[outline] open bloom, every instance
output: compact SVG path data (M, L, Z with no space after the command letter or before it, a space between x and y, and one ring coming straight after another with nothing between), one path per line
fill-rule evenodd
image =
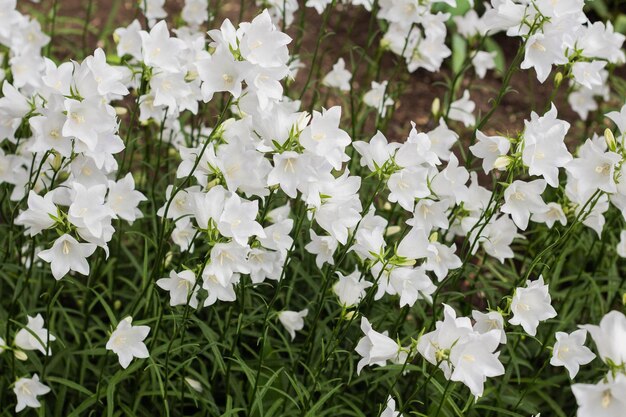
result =
M151 329L147 326L132 326L132 317L127 317L119 322L118 325L111 335L106 345L106 349L112 351L118 355L120 365L126 370L133 358L149 358L149 353L146 346L143 342L146 338Z
M196 282L196 278L193 272L189 270L185 270L179 273L173 270L169 273L169 278L161 278L156 283L159 287L170 292L170 306L185 305L189 299L189 304L192 308L196 308L198 304L197 294L201 286L196 285L192 295L190 297L190 293Z
M338 297L341 304L345 306L352 306L360 302L366 293L366 289L372 286L372 283L363 279L359 279L361 274L356 268L355 271L348 275L344 276L341 272L337 271L337 274L340 280L333 285L333 290Z
M50 392L50 388L40 382L38 375L34 374L32 378L28 378L24 377L17 380L13 389L14 392L17 398L17 402L15 410L17 412L23 411L26 407L37 408L41 406L41 404L37 398L38 396L46 394Z
M556 317L557 313L551 305L551 298L549 292L548 285L544 283L542 275L536 281L527 281L525 288L516 288L511 305L511 310L513 313L513 318L508 321L515 325L521 325L529 335L535 336L537 327L540 321L544 321Z
M576 384L572 385L572 391L575 397L579 407L577 414L578 417L623 417L626 409L626 376L618 373L614 377L610 374L603 380L594 385L592 384Z
M546 180L536 180L529 182L517 180L508 186L504 193L505 203L501 208L502 212L510 214L512 219L521 230L526 230L530 218L532 214L540 213L544 213L549 210L541 196L546 187Z
M70 270L75 271L83 275L89 275L89 265L86 258L92 255L96 249L96 245L89 243L80 243L74 238L68 234L64 234L55 241L52 248L39 252L38 256L45 261L51 264L52 273L55 279L59 280L65 276Z
M584 344L587 332L583 329L579 329L569 334L562 332L557 332L555 336L557 340L553 349L553 354L549 364L556 366L564 366L569 372L570 378L574 378L578 372L580 365L584 365L589 363L595 358L595 354L588 348Z
M470 390L474 396L479 397L483 395L484 388L484 384L487 378L502 375L505 371L504 367L498 358L500 353L495 351L500 343L500 332L496 330L492 330L486 333L471 333L465 338L459 341L452 349L450 353L450 360L454 366L454 369L450 379L464 383Z

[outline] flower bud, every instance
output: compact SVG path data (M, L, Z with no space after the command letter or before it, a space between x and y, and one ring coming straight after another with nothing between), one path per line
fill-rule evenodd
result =
M510 164L512 162L512 158L504 155L497 158L494 163L494 168L498 169L499 170L503 170L507 168Z
M173 252L170 251L166 254L164 262L164 267L167 268L170 264L173 258Z
M431 243L439 241L438 240L438 232L434 232L430 235L429 240L430 244Z
M561 72L557 72L554 78L554 84L557 89L563 81L563 75Z
M345 312L344 317L347 320L351 320L353 318L356 313L354 310L350 310Z
M116 115L119 116L123 116L127 114L128 112L128 111L125 107L117 106L115 108Z
M63 158L62 157L58 152L54 152L54 157L52 162L51 163L51 167L54 169L52 170L58 171L61 167Z
M22 361L26 361L28 358L26 353L20 350L14 350L14 356L17 360Z
M114 310L120 310L121 306L122 308L122 303L120 299L114 301L113 306Z
M203 392L203 388L200 382L194 379L187 377L185 377L185 382L193 389L199 393L201 393Z
M385 236L391 236L401 231L401 227L398 225L394 225L388 227L385 232Z
M431 107L431 111L432 115L436 118L438 118L441 107L441 103L439 98L435 98L432 103Z
M606 128L604 132L604 137L608 147L611 151L615 151L616 149L616 141L613 133L610 128Z

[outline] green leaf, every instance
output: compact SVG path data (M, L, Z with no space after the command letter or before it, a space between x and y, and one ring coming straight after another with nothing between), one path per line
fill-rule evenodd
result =
M494 39L490 38L486 38L484 44L487 52L495 52L494 63L495 61L495 68L498 73L503 74L506 69L506 62L503 50Z
M454 73L460 72L467 56L467 43L465 39L460 35L455 33L452 37L452 69Z

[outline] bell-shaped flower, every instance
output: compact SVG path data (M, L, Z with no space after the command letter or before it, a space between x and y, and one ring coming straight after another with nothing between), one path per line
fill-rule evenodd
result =
M185 305L189 302L189 306L193 308L197 308L198 304L197 294L200 288L200 287L196 285L196 278L193 272L189 270L185 270L179 273L174 270L170 271L169 278L162 278L156 281L156 285L170 293L170 306ZM191 294L192 288L194 293Z
M344 276L341 272L337 271L339 279L333 286L333 290L339 299L339 302L346 307L354 306L360 302L366 294L366 289L372 287L373 283L361 278L361 274L357 269L352 273Z
M538 81L543 83L547 78L550 73L553 64L561 65L569 62L563 51L562 39L558 36L552 36L555 34L533 33L526 41L525 57L524 61L520 64L520 68L525 69L534 68L536 72Z
M117 217L132 223L137 219L143 217L142 213L138 208L139 203L148 199L140 192L135 190L135 183L131 173L128 173L125 177L115 182L109 181L108 186L107 205Z
M476 107L475 103L470 99L470 94L468 90L465 90L461 98L451 103L448 118L452 120L458 121L463 123L465 127L473 126L476 121L475 117L473 113Z
M448 360L450 354L450 350L458 343L473 332L470 319L466 317L457 317L454 309L448 305L443 304L444 310L444 320L435 322L435 330L424 334L419 339L417 345L418 352L430 363L438 366L443 371L446 378L450 378L452 371L451 365Z
M506 333L504 330L504 320L502 314L496 311L484 313L473 309L472 313L472 317L475 321L473 326L473 330L481 334L487 333L494 330L497 330L500 336L499 341L502 344L506 344L507 338Z
M482 397L484 389L484 384L487 378L503 375L505 371L504 367L498 358L500 353L494 351L499 347L500 336L500 332L495 329L485 333L471 333L452 348L450 354L450 360L454 368L449 380L463 382L475 397Z
M205 267L202 273L203 283L202 288L208 292L208 295L204 302L205 307L213 305L217 300L231 302L236 299L236 294L233 286L238 283L240 279L240 275L237 273L231 273L226 279L222 276L224 272L215 265L211 263Z
M556 317L557 313L551 305L551 300L548 285L544 283L543 277L541 275L536 281L526 281L526 287L521 287L516 289L511 303L511 310L513 317L508 322L515 325L521 325L526 332L531 336L535 336L537 328L540 322Z
M45 196L41 197L31 190L28 196L28 209L21 212L19 216L15 219L15 224L25 226L25 233L30 236L36 235L47 229L51 228L56 222L53 217L59 216L58 210L53 200L54 193L49 192Z
M281 311L278 316L280 322L290 334L292 340L295 339L295 332L304 329L304 317L306 317L308 313L308 308L300 311Z
M234 193L232 196L225 201L223 212L217 223L217 227L221 234L227 237L232 237L239 245L243 246L247 245L248 239L252 236L266 237L265 233L261 225L255 220L258 212L258 201L256 200L251 202L243 199Z
M129 316L119 322L116 328L112 333L106 345L106 349L114 352L118 357L120 365L126 370L133 358L147 358L150 356L147 348L144 342L150 331L149 326L132 326L132 317Z
M396 404L394 399L393 399L390 395L387 400L386 406L382 413L381 412L380 417L400 417L400 412L396 411Z
M482 159L482 166L485 173L489 173L495 167L495 163L498 158L507 154L510 148L510 143L508 139L502 136L487 136L479 130L477 130L476 135L477 142L469 148L473 155Z
M321 269L325 263L332 265L334 265L334 261L333 256L339 244L337 240L331 236L317 235L313 229L310 229L310 236L311 240L305 247L305 249L308 253L316 255L316 266Z
M367 105L375 108L382 117L386 112L386 108L394 104L394 100L390 96L387 90L388 85L388 81L384 81L381 83L375 82L377 81L372 81L370 90L364 94L363 98L363 102Z
M331 71L323 78L322 83L323 85L339 89L341 91L350 91L350 81L352 77L352 73L345 69L345 62L343 58L339 58L337 62L333 66Z
M369 142L359 141L354 141L352 144L355 149L361 156L360 162L361 166L366 166L373 172L374 172L383 167L386 162L389 161L401 144L395 142L389 143L384 135L379 130L371 139Z
M337 170L341 169L342 163L350 160L345 152L345 148L351 143L351 139L347 132L339 128L341 116L341 106L335 106L321 113L314 110L310 125L303 130L300 135L300 142L305 149L314 154L323 157Z
M626 316L621 312L614 310L605 315L600 321L599 325L592 325L590 324L578 326L588 331L595 343L600 357L606 363L609 361L618 366L626 363Z
M559 168L564 166L573 159L564 142L565 136L569 129L570 125L568 122L557 119L557 110L553 103L551 109L544 115L540 117L534 112L532 112L530 121L525 121L524 140L524 148L522 152L522 160L529 168L529 174L543 176L547 183L551 186L556 188L558 185L558 178Z
M44 395L50 392L50 388L44 384L40 382L38 374L34 374L32 378L23 377L18 379L15 383L13 390L17 398L17 402L15 412L19 412L23 410L27 407L34 408L38 408L42 405L37 398L39 396Z
M610 193L615 193L617 189L614 177L615 169L617 165L623 159L620 155L611 151L605 151L590 139L588 139L579 151L579 157L569 162L566 166L567 171L578 181L578 187L581 193L589 191L594 191L598 189Z
M501 212L510 214L517 227L522 230L526 230L530 218L532 214L548 212L548 208L541 196L546 187L546 180L536 180L529 182L525 182L520 180L516 180L507 187L504 194L505 203L501 208Z
M160 21L153 26L149 33L144 31L140 32L142 44L142 55L144 63L148 66L154 67L173 72L181 71L180 63L178 57L185 47L184 41L171 37L165 21Z
M610 372L604 379L595 384L575 384L571 387L577 403L579 407L577 413L577 417L623 417L626 409L626 376L618 372L614 377Z
M38 253L38 257L51 264L52 273L55 279L59 280L65 276L70 270L85 275L89 275L89 264L86 258L92 255L96 248L96 244L86 243L80 243L73 237L66 233L55 240L54 244L50 249L44 250Z
M416 198L423 198L430 195L430 190L428 187L428 169L423 167L408 167L394 173L390 176L387 185L390 191L388 198L389 202L397 202L403 208L408 211L413 211Z
M392 339L387 336L386 333L380 333L374 330L366 317L361 317L361 329L365 336L360 339L355 349L358 354L362 357L357 366L357 374L360 374L361 370L366 366L374 365L385 366L387 361L392 360L397 360L401 347Z
M16 333L15 340L15 345L23 350L39 350L43 355L51 355L51 349L47 345L48 341L55 341L56 337L50 334L48 330L44 327L44 321L42 315L38 313L35 317L27 316L28 321L27 325Z
M579 370L580 365L584 365L589 363L595 358L595 354L588 348L584 344L587 333L585 329L580 329L569 334L562 332L556 332L556 342L553 348L553 353L549 364L555 366L563 366L567 369L571 380L575 377Z

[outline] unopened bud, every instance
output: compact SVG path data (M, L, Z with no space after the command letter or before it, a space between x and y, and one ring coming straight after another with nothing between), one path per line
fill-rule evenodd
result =
M430 235L429 240L430 243L433 243L438 241L438 232L435 232Z
M197 71L191 70L190 72L189 70L185 76L185 81L189 82L193 81L198 78L199 75Z
M353 310L349 310L351 311L347 311L344 315L344 318L347 320L351 320L354 316L355 315L355 311Z
M499 170L503 170L507 168L513 160L508 156L500 156L495 160L494 164L494 168Z
M391 236L401 231L401 227L397 225L393 225L388 227L385 232L385 236Z
M604 132L604 137L608 147L611 151L615 151L616 149L616 141L613 132L608 128L606 128Z
M54 156L51 166L55 172L61 168L63 158L62 157L58 152L54 152Z
M622 297L622 301L624 306L626 306L626 293L624 293Z
M391 211L393 207L390 202L386 201L383 206L383 210L387 211Z
M431 107L431 111L432 115L436 118L438 118L441 107L441 103L439 98L435 98L432 103Z
M173 258L173 251L172 253L171 251L166 254L164 262L164 267L167 268L170 264Z
M26 353L20 350L14 350L14 356L17 360L22 361L26 361L28 358Z
M190 387L199 393L201 393L203 392L203 388L200 382L194 379L187 377L185 377L185 380Z
M122 303L120 299L114 301L113 306L114 310L120 310L122 306Z
M123 116L127 114L128 112L128 111L125 107L117 106L115 108L116 115L119 116Z
M563 75L561 72L557 72L554 78L554 83L555 87L559 87L563 80Z

